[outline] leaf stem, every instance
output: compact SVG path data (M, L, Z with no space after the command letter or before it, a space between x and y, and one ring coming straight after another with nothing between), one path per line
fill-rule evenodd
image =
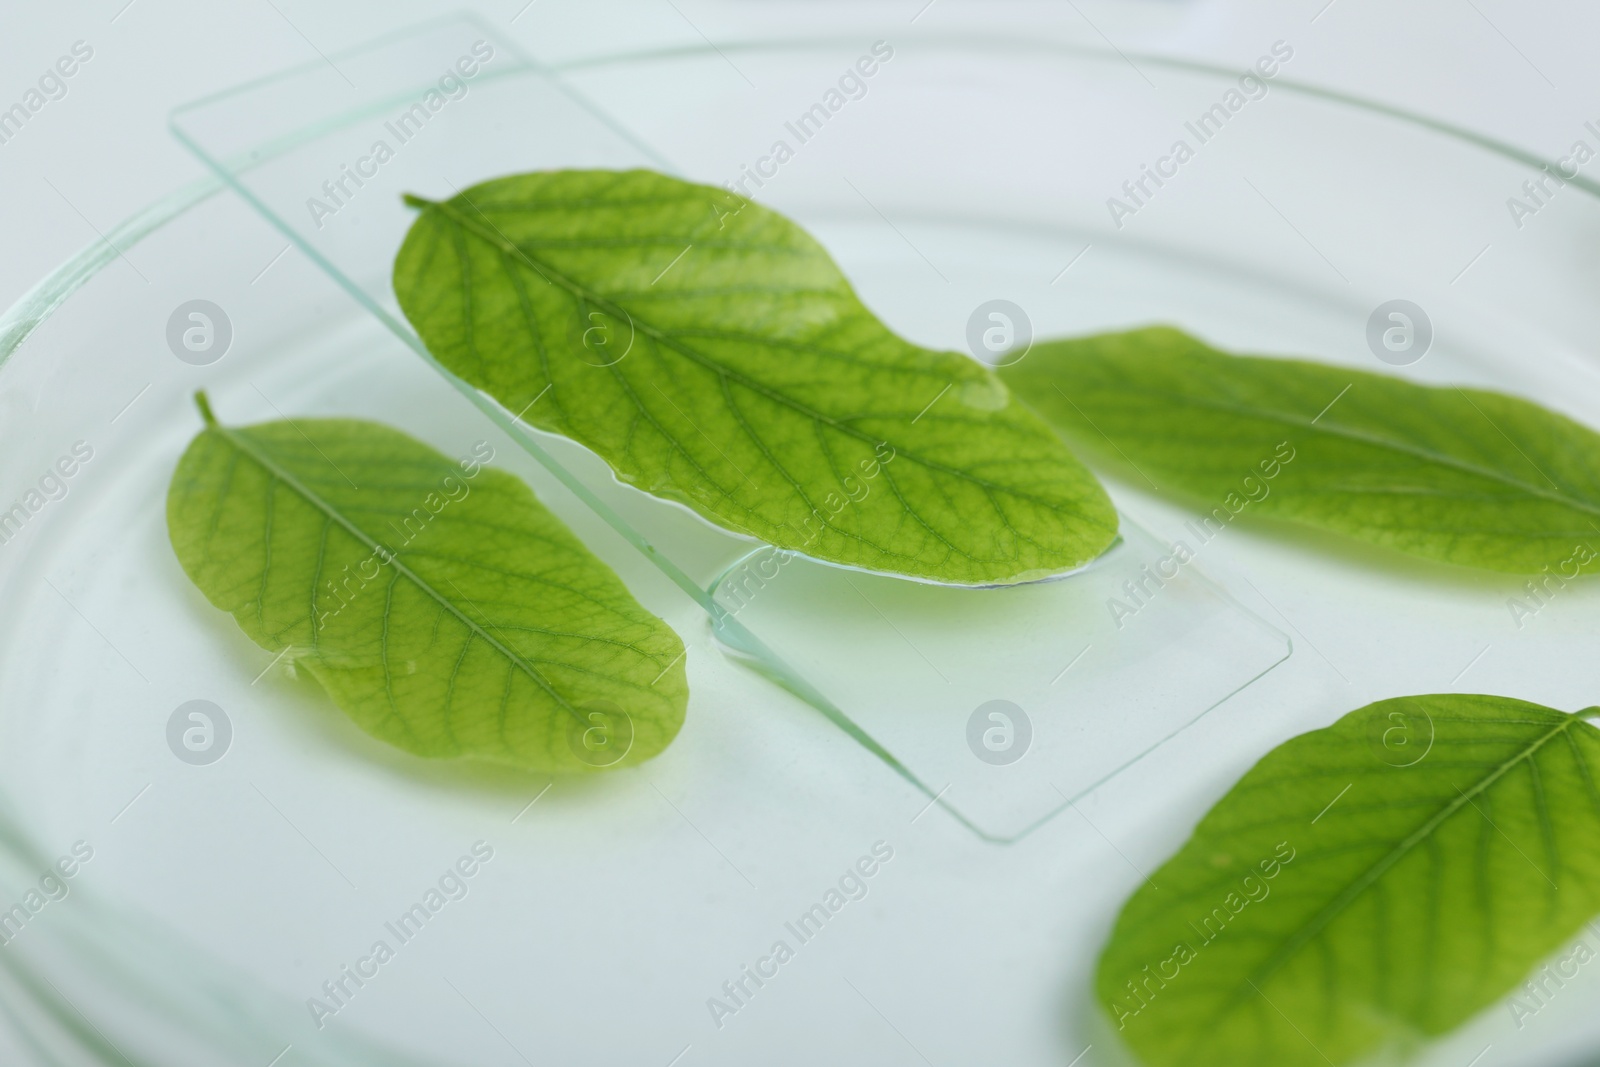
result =
M204 390L197 390L194 395L194 401L207 427L211 429L219 429L219 424L213 412L207 395Z
M407 192L402 194L402 201L409 206L421 209L435 206L437 202L412 193Z

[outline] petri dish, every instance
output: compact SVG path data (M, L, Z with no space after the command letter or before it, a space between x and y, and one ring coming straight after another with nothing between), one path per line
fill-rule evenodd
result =
M1036 337L1174 320L1222 344L1371 364L1360 340L1373 307L1401 295L1427 309L1437 327L1431 356L1401 374L1506 386L1578 415L1596 403L1596 376L1579 354L1595 323L1581 288L1594 269L1578 238L1595 220L1579 189L1562 206L1577 221L1504 240L1472 228L1539 160L1464 132L1292 84L1292 67L1203 144L1171 184L1124 192L1239 75L1194 64L1010 39L908 37L827 124L792 128L872 41L750 42L594 59L552 70L471 17L434 22L178 109L172 131L215 175L113 231L0 319L0 486L41 499L0 545L0 688L8 894L81 845L89 878L0 953L27 1041L59 1062L517 1062L527 1049L571 1063L667 1056L699 1039L677 988L699 960L615 982L649 915L678 915L679 934L715 925L727 902L671 883L641 916L625 885L650 877L668 846L643 835L666 797L648 776L551 789L536 838L517 834L549 780L421 765L363 738L314 691L236 633L185 582L165 543L161 500L174 460L198 425L188 395L203 386L227 422L332 414L380 418L454 454L483 439L687 642L695 685L749 666L806 701L814 730L832 732L989 847L1024 848L1033 831L1289 656L1290 638L1206 577L1204 558L1123 628L1105 601L1170 548L1126 516L1121 544L1066 580L1009 590L946 590L796 560L776 568L763 548L616 482L594 455L533 429L432 366L395 310L386 269L409 218L398 192L442 193L495 174L553 166L651 166L710 182L735 181L815 232L886 322L922 344L961 349L971 315L993 298L1022 307ZM442 868L483 841L517 874L487 887L435 962L459 1002L441 1013L437 978L387 979L320 992ZM226 751L203 766L179 758L167 738L172 716L201 699L227 720ZM744 827L738 866L782 868L777 854L811 832L806 810L780 810ZM673 747L702 775L739 756L728 736L691 726ZM465 55L480 69L424 123L393 127ZM1020 759L984 759L970 727L1016 726L1021 711L1030 735ZM385 136L397 151L365 184L324 189ZM214 328L207 351L184 358L169 337L198 308ZM575 901L550 871L604 871L601 891ZM730 92L730 64L759 65L759 90ZM590 857L597 833L630 843L613 864ZM574 965L566 976L531 973L530 951ZM331 1020L307 1011L314 998L340 1007ZM528 998L560 1009L518 1016ZM776 141L796 151L774 170Z

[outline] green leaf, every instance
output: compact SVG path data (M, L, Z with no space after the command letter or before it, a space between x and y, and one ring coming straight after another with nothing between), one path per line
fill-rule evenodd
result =
M862 304L828 254L792 221L728 192L643 171L558 171L497 178L438 203L409 197L422 210L396 258L393 285L405 314L443 365L540 428L571 437L603 457L627 484L687 505L720 526L827 561L947 583L984 584L1029 580L1072 570L1097 556L1115 538L1116 516L1102 488L1034 414L1015 401L990 369L960 354L923 349L897 338Z
M1085 451L1153 486L1197 501L1207 509L1206 529L1215 530L1239 514L1291 520L1448 563L1529 575L1551 567L1571 578L1597 557L1590 543L1600 535L1600 434L1528 401L1478 389L1419 386L1397 378L1308 362L1228 355L1171 328L1152 329L1036 344L1025 358L1001 372L1011 388Z
M231 613L252 641L308 670L364 731L421 757L483 759L538 770L575 770L640 762L664 750L682 724L687 696L683 644L668 627L638 604L610 569L591 554L519 479L482 465L494 454L484 441L457 463L394 429L353 419L296 420L232 429L218 425L200 396L207 427L190 443L174 474L167 501L168 531L182 567L213 605Z
M1189 841L1126 903L1099 963L1096 992L1129 1046L1154 1067L1322 1067L1349 1062L1387 1044L1443 1034L1513 989L1541 959L1562 948L1600 907L1600 731L1581 720L1600 708L1572 715L1516 699L1474 695L1430 695L1379 701L1281 745L1252 768L1202 820Z

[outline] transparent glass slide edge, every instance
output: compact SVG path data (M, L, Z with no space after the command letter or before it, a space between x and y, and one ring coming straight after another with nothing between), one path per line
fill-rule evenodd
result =
M939 789L940 802L994 842L1017 841L1159 746L1286 659L1293 650L1287 635L1241 606L1182 557L1124 515L1120 542L1087 567L1064 579L982 590L922 584L815 563L768 547L731 565L712 587L719 604L763 634L868 732Z
M173 116L173 132L190 150L373 315L707 611L718 639L762 673L807 701L929 799L986 840L1014 841L1103 779L1074 784L1037 819L1012 817L1004 825L962 809L926 780L926 772L898 756L790 662L776 652L632 524L619 515L525 431L505 409L440 366L393 309L386 283L352 277L351 268L371 276L369 232L364 250L341 244L318 223L315 228L290 222L284 211L298 207L281 184L275 185L258 172L248 184L242 176L285 150L381 117L384 112L417 100L449 58L471 43L493 42L493 53L514 56L511 63L477 75L487 80L527 79L534 103L553 91L628 147L628 158L671 169L657 153L502 40L474 18L438 22L260 80L180 108ZM1239 668L1246 684L1287 655L1286 639L1280 651L1238 646ZM355 83L366 87L359 102L330 117L323 113L330 94L348 97ZM1180 728L1219 702L1235 688L1181 714ZM1264 626L1212 586L1212 611L1222 604ZM822 686L849 691L843 681L824 669ZM1134 758L1171 736L1172 729L1160 730ZM542 115L556 133L573 133L549 113ZM1108 774L1130 763L1119 754ZM1177 605L1163 605L1162 613L1181 613ZM917 763L931 763L927 751L919 751ZM304 176L293 174L296 189Z

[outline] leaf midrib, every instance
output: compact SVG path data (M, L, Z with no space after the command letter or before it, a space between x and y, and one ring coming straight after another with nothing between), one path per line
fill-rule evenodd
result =
M1344 910L1447 821L1520 763L1531 758L1549 741L1582 720L1582 712L1567 716L1517 754L1501 763L1468 791L1458 790L1458 797L1452 800L1355 879L1337 896L1285 940L1284 944L1235 987L1233 995L1218 1011L1218 1018L1232 1011L1244 1000L1246 990L1254 990L1328 927ZM1189 1047L1191 1052L1201 1038L1197 1036Z
M1600 517L1600 507L1559 493L1553 493L1527 481L1520 481L1509 475L1476 466L1459 459L1401 442L1375 436L1330 424L1318 427L1309 420L1246 405L1204 400L1155 388L1152 393L1173 402L1179 407L1187 406L1247 416L1337 438L1388 449L1464 473L1502 484L1534 496Z
M437 209L459 227L494 247L521 259L547 279L559 285L575 298L589 303L615 317L624 318L659 345L667 347L700 366L809 419L865 444L876 444L881 441L756 381L686 345L673 334L638 317L611 299L587 288L502 234L489 232L461 212L449 201L431 201L415 198L425 209ZM975 485L987 491L997 491L1045 508L1059 508L1062 501L1042 498L1016 487L995 483L926 458L915 452L897 447L896 454L932 471Z
M374 551L383 551L398 574L406 578L459 620L472 634L497 651L532 680L584 727L591 725L573 705L545 680L534 665L496 639L446 597L402 562L398 553L388 550L331 504L241 434L219 423L208 427L298 494L311 505Z

